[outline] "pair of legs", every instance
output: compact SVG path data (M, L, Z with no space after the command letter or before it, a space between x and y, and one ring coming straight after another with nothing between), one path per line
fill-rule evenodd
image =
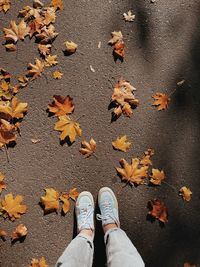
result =
M144 263L140 255L124 231L120 227L117 200L113 192L110 188L104 187L99 191L98 198L98 202L101 213L97 215L97 219L102 221L103 230L105 234L104 238L106 246L107 262L107 267L144 267ZM94 201L91 193L85 191L80 194L76 202L76 208L75 206L77 221L77 226L79 234L72 241L58 260L55 267L92 267L94 247L93 245L94 233Z

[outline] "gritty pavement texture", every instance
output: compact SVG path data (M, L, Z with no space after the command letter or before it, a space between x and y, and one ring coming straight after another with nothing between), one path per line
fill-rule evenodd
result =
M76 186L79 191L88 190L96 197L99 189L103 186L111 186L119 200L121 225L141 254L147 267L182 267L184 262L190 262L200 266L200 160L199 156L200 110L200 2L193 0L178 0L172 1L158 0L153 4L148 0L99 0L81 0L79 1L64 1L65 9L57 14L56 30L60 33L54 43L53 53L58 55L59 65L45 71L46 77L39 78L18 94L20 100L29 104L28 112L21 125L21 137L18 137L16 146L8 149L10 160L8 164L4 150L0 152L1 162L1 172L6 174L7 189L2 196L10 192L24 195L24 201L28 207L28 212L15 222L0 219L1 227L9 233L20 223L26 224L29 232L24 242L11 245L9 240L0 242L0 267L25 267L29 265L32 257L39 258L44 255L50 267L53 267L57 259L72 239L74 230L74 220L73 209L65 216L54 213L44 216L43 211L38 204L44 188L53 187L62 192ZM140 186L136 188L128 186L124 187L116 173L115 166L119 166L119 160L122 156L130 162L131 156L141 156L147 148L154 148L153 167L165 170L167 183L159 187ZM74 98L75 106L74 119L78 118L84 133L70 148L66 143L62 147L59 142L59 133L53 130L56 119L48 116L46 109L54 94L69 95ZM141 102L130 119L122 116L115 122L111 123L111 112L108 107L114 85L120 77L127 79L137 88L136 95ZM0 65L14 75L24 72L28 62L34 62L34 58L38 56L37 45L27 38L24 42L18 42L18 53L5 53L4 47L0 45ZM160 227L158 221L152 223L146 219L148 200L159 197L165 202L169 210L169 221L165 227ZM126 54L124 62L114 62L111 47L106 45L113 30L121 30L126 44ZM159 112L151 106L153 93L160 92L172 93L176 88L176 82L186 79L185 85L177 89L173 95L168 111ZM21 1L13 0L11 10L5 15L1 12L0 29L8 25L11 19L16 19L19 10L26 5L32 5L31 1ZM97 224L96 244L94 267L103 267L105 263L105 253L100 225ZM92 136L97 142L97 156L86 159L79 153L80 143L83 139L89 140ZM114 151L110 143L118 136L126 134L133 144L128 153ZM62 47L65 40L71 40L80 45L76 53L68 58L63 55ZM192 200L188 203L184 202L178 194L178 190L186 184L193 193ZM122 14L131 9L136 16L134 23L125 23L122 18ZM52 79L51 72L58 69L65 73L60 81ZM40 138L41 142L33 145L30 138ZM90 64L95 69L94 74L90 69ZM100 40L102 44L100 50L98 46Z

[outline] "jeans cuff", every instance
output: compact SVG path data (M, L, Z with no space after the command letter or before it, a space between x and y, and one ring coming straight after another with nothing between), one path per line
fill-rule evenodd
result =
M80 233L76 236L79 237L86 239L88 243L89 243L91 248L93 249L94 245L93 243L94 237L93 235L93 237L85 234Z
M108 230L105 234L104 239L105 244L107 244L108 238L110 233L113 233L111 232L122 230L118 227L114 228L112 228Z

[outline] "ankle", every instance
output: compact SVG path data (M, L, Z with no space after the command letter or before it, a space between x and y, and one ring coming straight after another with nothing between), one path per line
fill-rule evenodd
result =
M116 225L118 224L112 223L106 225L105 226L104 224L103 229L105 235L107 231L111 229L120 228Z
M91 229L84 229L82 230L81 230L79 234L83 234L88 236L93 237L94 233L95 232Z

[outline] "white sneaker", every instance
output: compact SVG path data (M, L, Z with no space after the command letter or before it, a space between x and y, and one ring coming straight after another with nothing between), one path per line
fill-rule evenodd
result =
M92 194L90 192L84 191L85 192L81 192L78 197L76 202L75 213L76 211L77 224L78 232L79 232L84 229L94 230L94 202Z
M119 228L120 226L118 208L118 203L114 193L111 189L107 187L104 187L100 189L98 196L98 202L101 213L101 215L99 214L97 214L97 219L102 221L102 225L104 226L108 224L116 224Z

